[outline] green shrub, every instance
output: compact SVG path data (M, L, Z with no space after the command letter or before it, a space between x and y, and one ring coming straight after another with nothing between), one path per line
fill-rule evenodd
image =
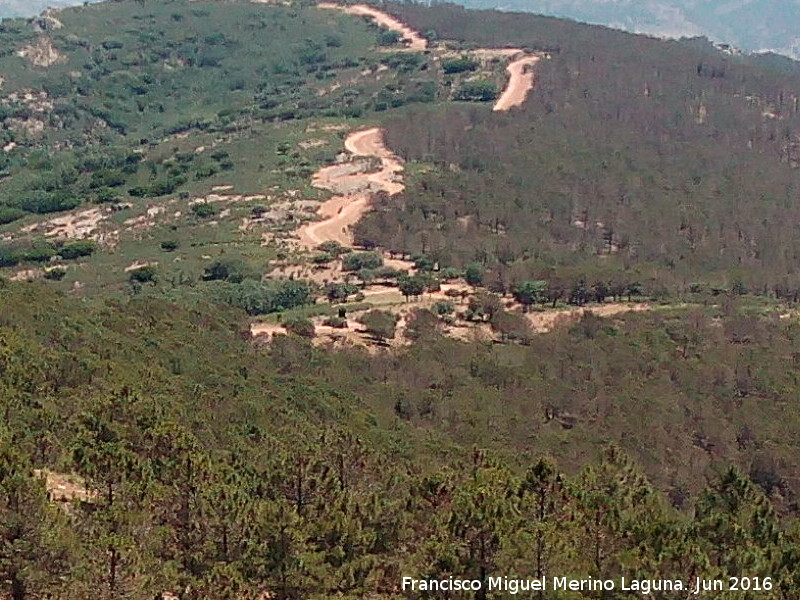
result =
M480 264L472 263L466 266L464 277L466 281L469 285L476 286L482 285L485 275L485 270Z
M379 32L377 37L379 45L386 46L390 46L398 44L401 41L402 37L400 33L396 31L392 30L385 29Z
M26 212L23 210L11 207L4 206L0 206L0 225L7 224L19 219L26 215Z
M323 324L330 327L339 329L343 329L348 327L347 319L337 316L331 316L324 320Z
M313 338L315 334L315 327L313 323L310 319L303 317L294 317L284 322L284 328L291 333L306 338Z
M313 264L322 265L329 263L333 260L333 256L329 254L325 253L316 254L312 259Z
M46 262L53 258L56 254L55 249L50 246L38 246L40 247L35 247L23 253L22 257L24 261L39 262Z
M22 197L20 204L20 208L28 212L42 214L72 210L80 205L82 201L67 190L63 190L55 192L48 192L41 190L37 190Z
M454 99L461 101L488 102L496 99L498 95L497 87L494 82L486 80L481 80L477 81L469 81L462 84L454 94Z
M203 279L207 281L229 281L233 283L240 283L246 279L258 279L257 275L242 259L235 258L217 260L210 264L204 271Z
M132 283L156 283L157 279L157 268L153 265L147 265L134 269L129 272L129 281Z
M241 308L252 315L260 315L278 312L314 303L316 296L315 286L310 282L299 280L275 281L260 282L253 280L245 280L241 284L235 285L228 282L222 289L222 299L235 306Z
M191 209L195 216L199 218L207 218L211 217L217 213L216 208L212 204L205 202L192 205Z
M464 275L463 271L453 267L446 267L440 271L439 275L442 281L450 281L458 278Z
M442 67L446 75L447 74L453 74L476 70L479 65L477 61L471 59L468 57L464 56L457 59L446 60L442 61Z
M21 258L18 252L14 249L10 247L0 247L0 267L10 267L15 266L20 263Z
M91 255L97 251L98 247L97 243L92 240L82 240L66 244L57 251L64 260L70 260Z
M434 306L435 313L441 316L452 314L455 310L453 303L448 301L438 301Z
M44 276L45 279L55 281L59 281L63 280L67 272L65 268L61 267L54 267L56 268L49 269L45 271Z
M317 249L326 254L336 257L349 252L350 250L342 246L339 242L333 240L329 240L317 246Z
M218 172L215 166L210 166L199 167L195 172L195 179L204 179L210 177L214 175Z
M380 253L371 251L369 252L355 252L345 255L342 260L342 268L346 271L359 271L363 269L377 269L383 266L383 258Z
M115 202L120 198L110 189L107 188L98 190L97 195L97 202L104 203L110 203Z
M379 310L371 310L360 317L359 320L365 327L366 332L381 342L395 337L396 327L398 318L394 315L388 312Z

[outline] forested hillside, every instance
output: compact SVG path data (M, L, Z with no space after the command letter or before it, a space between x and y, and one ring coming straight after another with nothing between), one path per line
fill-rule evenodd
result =
M430 163L431 167L414 178L403 204L392 203L367 218L359 230L362 242L376 241L398 251L428 253L445 264L462 265L475 260L487 265L505 285L527 277L564 280L613 276L650 281L650 292L679 293L694 285L755 290L782 295L799 287L796 268L800 240L794 225L798 217L798 99L800 84L796 64L725 56L709 46L658 41L607 30L517 14L469 12L451 5L428 9L413 5L395 5L394 10L417 28L478 45L525 45L550 52L553 58L537 65L535 90L523 109L501 117L460 105L432 112L421 108L388 121L388 143L407 159Z
M673 580L758 578L757 588L714 595L723 599L797 599L800 351L798 196L800 71L788 59L728 57L704 42L664 42L555 19L436 6L121 0L0 23L0 599L293 600L341 598L500 599L515 594L485 587L492 576ZM401 589L402 577L478 579L483 591L436 594ZM547 600L642 598L640 591L522 593ZM658 590L652 598L675 600L690 592Z
M793 598L797 592L795 564L799 539L776 515L795 512L794 480L780 474L796 473L795 423L796 377L783 368L797 355L797 324L745 316L733 307L727 314L676 315L614 323L588 318L571 328L542 338L532 347L472 346L434 335L395 356L358 351L330 353L293 334L255 348L239 334L244 322L240 313L203 304L183 308L149 296L126 302L91 303L63 297L40 283L3 285L0 336L2 379L0 442L2 574L12 598L151 598L167 589L183 598L310 598L400 595L400 575L478 579L518 572L529 576L573 574L609 578L642 576L690 581L694 575L772 577L773 590L734 598ZM660 485L650 484L636 463L645 466ZM606 445L616 438L628 451ZM721 466L734 461L746 471ZM632 591L612 597L640 597Z
M471 8L523 11L572 19L583 22L600 24L632 32L677 38L699 36L705 36L717 42L749 51L776 51L796 58L800 57L800 39L797 35L800 16L800 4L794 0L750 0L739 2L718 2L711 0L464 0L458 3Z

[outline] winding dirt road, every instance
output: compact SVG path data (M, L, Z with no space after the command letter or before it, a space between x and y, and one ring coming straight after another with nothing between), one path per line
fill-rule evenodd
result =
M345 147L354 158L363 157L380 160L380 169L370 173L366 161L361 165L354 161L345 164L325 167L314 175L313 186L340 193L321 204L319 211L322 220L306 224L298 230L299 242L302 247L313 248L326 241L335 241L345 246L352 246L353 240L351 229L369 209L370 197L375 193L381 191L394 195L403 191L404 187L401 181L402 163L384 144L382 131L377 127L350 133L345 142Z
M426 50L428 45L427 40L418 33L404 24L394 17L388 14L366 5L361 4L353 5L342 5L330 2L323 2L316 5L320 8L341 10L347 14L371 17L380 25L386 28L400 33L409 50L420 51Z
M314 175L313 186L330 190L338 194L322 204L319 210L322 220L307 224L298 230L299 242L302 247L313 248L326 241L335 241L348 247L353 243L351 229L369 209L370 196L376 192L383 191L391 195L399 193L404 189L400 175L403 169L402 162L384 145L382 131L376 127L352 133L345 141L345 148L355 158L361 157L381 160L381 168L376 172L367 172L366 167L353 160L349 163L325 167ZM519 57L508 65L509 82L494 106L493 111L506 111L523 103L534 84L533 66L540 59L519 49L480 49L476 51L490 56ZM370 17L382 26L401 33L409 50L422 51L428 48L427 39L392 16L373 7L361 4L353 5L343 5L330 2L319 3L318 8L340 10L347 14Z
M511 62L506 69L509 75L509 81L505 89L494 105L493 112L505 111L523 104L534 85L534 73L533 68L539 60L539 56L525 55Z
M534 77L533 68L540 58L526 53L521 49L495 49L486 48L474 50L476 55L513 57L512 56L522 55L508 65L509 82L492 109L497 112L502 112L521 105L534 85ZM428 42L423 36L394 17L373 7L361 4L351 5L343 5L331 2L324 2L317 4L318 8L339 10L347 14L370 17L383 27L396 31L401 34L408 50L417 51L425 51L428 47Z
M348 163L324 167L314 175L313 186L329 190L337 194L322 204L319 210L322 220L304 225L298 231L300 247L313 248L326 241L335 241L348 247L353 243L351 229L369 209L370 198L374 193L382 191L392 195L400 193L404 189L400 174L403 169L402 163L384 144L382 131L377 127L352 133L345 141L345 147L354 159L363 158L380 160L381 165L379 171L369 172L369 163L352 160ZM522 104L525 100L534 83L533 67L539 58L516 49L483 49L476 51L510 58L519 56L508 65L509 82L494 106L493 111L505 111ZM373 7L361 4L343 5L330 2L321 2L317 7L342 11L347 14L370 17L382 26L401 33L409 50L422 51L428 48L427 39L392 16Z

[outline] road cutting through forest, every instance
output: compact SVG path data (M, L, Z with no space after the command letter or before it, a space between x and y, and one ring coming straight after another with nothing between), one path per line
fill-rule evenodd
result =
M369 209L371 197L379 191L394 195L403 191L404 187L401 181L402 163L384 144L383 131L377 127L350 133L345 142L345 147L354 159L361 158L377 159L381 162L379 170L370 172L370 163L364 162L361 166L353 160L348 164L324 167L314 175L312 184L316 187L340 193L321 204L319 212L323 220L308 223L298 230L300 246L307 248L313 248L326 241L335 241L347 247L353 246L353 235L351 229Z
M509 64L506 70L509 78L505 88L494 105L493 110L497 112L503 112L522 105L535 84L533 68L539 60L538 56L530 54L523 49L503 48L494 49L490 48L483 48L472 51L475 55L488 54L493 54L497 56L520 56ZM331 2L323 2L316 5L320 8L332 10L340 10L346 14L371 17L381 26L399 33L406 45L406 50L417 51L423 51L429 48L428 40L419 33L391 15L375 8L364 4L344 5Z
M525 55L510 63L506 69L509 76L508 84L494 105L493 111L500 112L507 111L515 107L521 106L534 86L534 73L533 68L539 60L539 56Z
M383 133L378 127L352 133L345 141L345 147L353 158L367 158L380 160L381 166L377 172L368 172L366 165L362 169L354 159L347 165L334 165L322 168L314 175L313 186L338 193L321 205L318 212L322 219L302 226L298 231L300 247L313 248L326 241L335 241L345 246L353 246L352 228L369 209L371 197L377 192L385 192L391 195L399 194L404 188L401 181L402 163L384 144ZM525 53L522 49L481 49L474 51L480 55L514 58L507 68L509 79L506 87L493 107L493 111L506 111L523 103L534 84L533 67L539 58ZM367 5L346 5L324 2L316 6L325 9L341 10L347 14L370 17L382 26L400 33L410 50L422 51L428 49L428 42L424 37L389 14Z
M405 190L402 180L403 162L386 146L383 131L378 126L349 133L344 143L349 159L322 168L313 175L312 186L334 192L333 196L321 204L318 211L322 219L304 224L297 231L300 248L311 250L328 241L334 241L346 247L354 247L352 228L369 210L373 196L381 192L393 196ZM485 60L505 59L510 61L507 67L508 83L493 107L494 112L507 111L523 104L534 85L534 67L540 58L521 49L505 48L483 48L472 52ZM589 313L608 317L624 313L651 310L652 306L645 303L618 303L614 302L588 307L575 307L524 314L533 333L545 333L562 323L574 321ZM382 26L400 32L410 50L426 50L427 42L423 37L393 17L374 8L363 5L344 6L332 3L321 3L320 8L341 10L348 14L372 17ZM392 312L400 311L401 317L398 329L403 325L408 307L397 289L373 289L367 285L362 291L365 297L380 304ZM494 338L486 323L467 328L472 334L459 327L448 328L448 335L461 338L480 334ZM280 323L254 323L251 334L271 336L284 330ZM348 323L347 334L333 330L332 337L348 337L354 342L364 335L354 320ZM443 292L446 285L438 293L427 293L423 305L449 300ZM329 269L323 272L326 281L336 279L338 275ZM400 261L404 270L414 265Z
M428 42L423 36L394 17L373 7L361 4L351 5L344 5L328 2L317 3L318 8L339 10L351 15L363 16L367 16L372 18L381 26L399 33L406 42L408 50L421 51L427 50Z

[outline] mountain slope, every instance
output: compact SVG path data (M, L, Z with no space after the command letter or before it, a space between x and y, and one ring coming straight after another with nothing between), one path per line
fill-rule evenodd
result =
M707 44L666 42L534 15L467 11L461 7L390 4L382 9L426 36L404 46L392 29L325 7L208 0L122 1L63 11L58 21L8 21L0 25L0 216L0 478L0 598L70 600L427 599L425 591L403 589L404 577L489 583L505 576L667 580L681 589L698 575L723 581L745 574L760 600L798 598L800 365L798 149L800 77L790 62L725 56ZM372 210L355 232L365 247L353 248L344 205L356 198ZM548 598L641 598L641 592L553 590ZM517 592L483 587L486 593L449 590L448 600L500 600ZM321 207L333 222L304 235ZM549 331L534 335L529 324L550 319ZM256 323L273 331L270 338L252 336ZM510 81L520 94L499 94ZM344 200L330 207L328 190Z
M459 3L472 8L497 8L503 10L523 11L574 19L580 21L605 25L633 32L672 37L706 36L715 41L751 51L773 51L800 59L800 3L796 0L743 0L727 2L718 2L714 0L464 0Z

